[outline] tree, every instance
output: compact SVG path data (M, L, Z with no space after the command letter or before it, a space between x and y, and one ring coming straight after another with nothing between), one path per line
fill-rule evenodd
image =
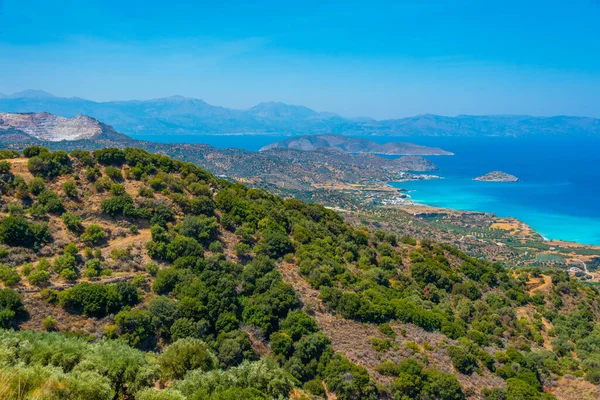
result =
M217 358L212 353L206 343L198 339L187 338L185 339L180 339L166 348L164 352L158 357L158 363L161 367L163 379L172 380L183 378L187 371L199 369L205 372L216 368L218 364Z
M14 216L10 215L0 221L0 241L11 246L36 247L49 242L51 238L47 225L30 223L23 216Z
M115 322L119 329L122 338L130 344L131 346L141 348L150 348L154 346L155 338L154 331L152 328L152 322L150 314L146 310L134 309L129 310L124 310L118 313L115 317Z
M111 341L103 341L90 347L90 350L83 361L76 367L75 371L94 371L103 376L109 379L113 395L113 399L116 400L120 398L124 395L129 397L134 395L138 391L143 388L150 387L158 375L158 368L155 362L151 356L130 347L122 341L109 340Z

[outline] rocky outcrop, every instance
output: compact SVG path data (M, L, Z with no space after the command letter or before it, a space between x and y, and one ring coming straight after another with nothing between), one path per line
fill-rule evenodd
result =
M520 180L516 176L500 171L492 171L492 172L473 179L477 181L494 182L517 182Z
M0 113L0 133L5 133L11 131L18 131L37 139L47 141L68 141L89 139L100 140L130 140L127 136L117 132L110 126L102 123L93 118L83 115L79 115L72 118L67 118L43 112L41 113Z

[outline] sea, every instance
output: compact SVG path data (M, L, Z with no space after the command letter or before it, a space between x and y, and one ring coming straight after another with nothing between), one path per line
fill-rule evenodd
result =
M409 194L413 202L453 209L490 212L503 217L514 217L526 223L546 238L600 245L600 138L534 138L481 137L477 138L436 137L386 137L370 136L365 138L381 143L396 141L413 143L440 148L453 152L455 156L439 156L427 157L440 168L434 173L443 179L403 182L390 182L392 186L410 190ZM265 145L287 138L287 136L269 135L193 135L136 135L136 139L173 143L204 143L219 148L233 147L256 151ZM517 183L501 183L472 181L476 177L498 169L516 176L521 180Z

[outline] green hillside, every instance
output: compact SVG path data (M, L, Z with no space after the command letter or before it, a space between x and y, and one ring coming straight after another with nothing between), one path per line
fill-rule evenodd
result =
M448 245L349 225L338 214L321 206L283 198L217 178L197 166L133 148L66 152L31 146L22 152L0 150L0 263L0 398L13 399L295 399L326 398L349 399L538 399L561 398L576 383L578 398L595 398L600 377L600 312L597 287L585 286L560 270L519 270L471 257Z

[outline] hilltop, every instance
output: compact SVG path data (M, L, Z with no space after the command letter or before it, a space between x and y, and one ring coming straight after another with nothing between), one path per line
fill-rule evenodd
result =
M319 134L339 134L359 136L503 136L507 137L542 136L596 137L600 135L600 120L593 118L562 116L544 117L500 115L481 116L463 115L452 117L427 114L406 118L379 120L368 118L345 118L333 113L316 111L304 106L286 104L279 102L265 102L246 110L233 109L211 105L200 99L178 96L147 100L97 102L85 99L57 97L42 91L28 90L7 96L0 96L0 112L20 113L25 112L46 112L69 118L79 115L88 115L112 125L117 130L129 135L158 134L186 134L193 135L216 134L267 134L290 135Z
M432 155L454 155L442 149L417 145L410 143L393 142L381 144L365 139L353 138L340 135L307 135L287 139L264 146L260 151L264 151L277 148L280 149L293 149L306 151L310 151L321 148L334 149L350 153L367 153L391 155L411 155L415 156Z
M18 331L0 330L0 379L9 383L0 389L4 398L35 393L55 399L56 389L75 398L195 399L200 398L332 398L345 399L408 398L454 399L477 398L535 399L564 398L563 393L576 392L579 398L596 398L600 372L595 355L600 351L598 288L580 283L558 269L517 269L472 257L447 244L349 224L333 211L293 199L284 200L265 191L220 179L192 164L133 148L64 152L32 146L20 153L4 150L1 155L0 266L0 324Z

